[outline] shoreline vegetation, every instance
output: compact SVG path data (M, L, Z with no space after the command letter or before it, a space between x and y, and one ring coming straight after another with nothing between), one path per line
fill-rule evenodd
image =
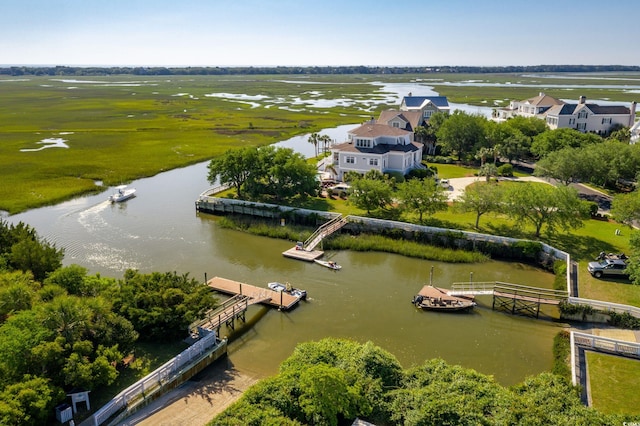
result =
M334 235L323 242L323 248L331 250L375 251L398 254L409 257L455 263L479 263L489 260L488 256L481 252L449 249L407 240L363 233L356 237L346 234ZM248 220L238 217L224 216L218 220L218 225L224 228L236 230L256 235L288 240L293 242L306 240L312 234L315 229L310 227L286 225L282 226L254 219Z

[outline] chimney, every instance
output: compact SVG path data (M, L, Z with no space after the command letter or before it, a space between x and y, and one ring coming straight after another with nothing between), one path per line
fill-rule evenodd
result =
M579 99L579 104L585 104L586 100L586 97L584 96L580 96Z
M636 108L637 104L635 100L631 103L630 112L629 127L631 127L633 126L635 122L636 112Z

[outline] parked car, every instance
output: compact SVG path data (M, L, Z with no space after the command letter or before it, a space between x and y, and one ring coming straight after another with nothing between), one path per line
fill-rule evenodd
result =
M627 265L624 260L618 259L611 259L607 258L602 260L593 262L589 262L588 266L588 270L593 277L599 278L605 275L612 276L621 276L625 277L629 275L628 274Z
M338 184L330 187L329 190L332 195L345 196L350 188L351 188L349 184L344 183L340 183Z
M448 179L442 179L439 181L439 185L447 189L449 189L451 185Z

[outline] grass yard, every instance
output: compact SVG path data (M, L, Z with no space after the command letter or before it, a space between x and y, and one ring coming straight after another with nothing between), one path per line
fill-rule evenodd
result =
M604 413L611 414L619 414L640 415L640 373L640 361L588 351L586 353L593 407Z

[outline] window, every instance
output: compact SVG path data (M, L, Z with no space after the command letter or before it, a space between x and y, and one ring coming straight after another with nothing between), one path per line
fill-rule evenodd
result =
M370 148L372 145L372 144L371 140L365 139L356 139L356 147L366 148Z
M333 159L334 163L339 164L339 153L337 152L335 152L333 156Z
M575 127L579 130L586 130L586 123L577 123L577 127Z
M355 164L355 157L353 156L346 156L345 159L345 163L350 164Z
M602 124L611 124L612 122L612 118L602 118Z
M392 125L392 127L397 128L399 128L400 127L398 122L393 122Z
M424 110L423 113L423 117L425 118L429 118L433 115L434 111L432 110Z
M578 118L581 119L587 118L588 114L587 111L583 110L578 113Z
M376 158L370 158L369 161L369 165L372 166L378 166L378 159Z

